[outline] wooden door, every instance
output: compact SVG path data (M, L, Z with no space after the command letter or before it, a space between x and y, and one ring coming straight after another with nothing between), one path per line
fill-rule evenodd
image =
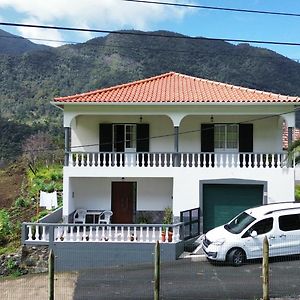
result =
M135 206L135 188L136 182L112 182L112 212L113 210L112 222L118 224L129 224L133 223L133 218Z

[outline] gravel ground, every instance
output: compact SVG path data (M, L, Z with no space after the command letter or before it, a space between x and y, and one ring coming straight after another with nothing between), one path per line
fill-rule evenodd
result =
M48 274L42 274L36 275L29 275L23 276L19 278L13 279L0 279L0 299L3 300L41 300L48 299ZM77 273L59 273L55 275L55 299L64 300L69 300L73 299L74 292L77 279Z

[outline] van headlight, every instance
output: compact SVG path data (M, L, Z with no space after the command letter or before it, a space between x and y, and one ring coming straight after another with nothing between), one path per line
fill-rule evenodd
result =
M222 238L217 240L211 243L214 245L219 246L220 246L225 242L225 238Z

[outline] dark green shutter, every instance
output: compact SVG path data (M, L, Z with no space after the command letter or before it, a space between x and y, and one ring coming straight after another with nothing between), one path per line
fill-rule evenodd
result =
M103 123L99 125L99 148L100 152L112 152L112 124L109 124Z
M201 152L214 152L214 124L201 124Z
M253 152L253 124L239 124L239 152Z
M117 152L124 152L125 148L125 126L122 124L118 124L114 126L115 146L116 147L115 150Z
M136 127L136 133L137 137L136 150L138 152L149 152L149 124L137 124Z

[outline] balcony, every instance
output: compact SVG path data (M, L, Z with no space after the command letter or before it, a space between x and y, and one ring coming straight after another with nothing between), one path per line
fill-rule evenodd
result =
M132 168L172 168L174 167L189 168L266 168L270 169L277 168L287 168L293 165L289 162L287 152L273 153L221 153L203 152L199 153L183 152L179 153L169 152L149 152L145 153L127 152L70 152L66 154L65 165L69 167L92 168L123 168L127 167Z

